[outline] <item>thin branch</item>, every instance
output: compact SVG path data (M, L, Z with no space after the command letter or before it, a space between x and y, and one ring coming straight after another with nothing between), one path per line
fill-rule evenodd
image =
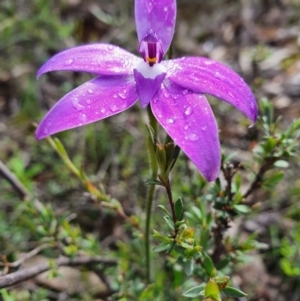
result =
M275 157L267 157L269 158L265 158L260 168L255 177L255 178L248 189L243 196L244 199L246 199L252 192L261 187L261 184L263 179L263 175L264 175L266 171L268 171L279 158ZM248 204L249 206L249 202L245 202Z
M4 179L6 179L12 186L18 194L21 199L25 199L23 198L28 197L31 195L29 191L27 189L12 172L8 169L4 163L0 160L0 175L2 175Z
M23 269L4 276L0 277L0 289L14 285L21 282L32 278L38 275L55 267L64 266L81 266L95 264L115 265L117 263L114 259L99 257L78 257L73 259L62 257L52 261L50 260L47 262L39 264L33 267Z
M29 252L25 254L24 255L14 262L7 262L1 263L0 261L0 265L12 268L15 268L19 266L29 259L36 255L40 252L46 248L47 248L51 245L48 244L48 242L37 247Z

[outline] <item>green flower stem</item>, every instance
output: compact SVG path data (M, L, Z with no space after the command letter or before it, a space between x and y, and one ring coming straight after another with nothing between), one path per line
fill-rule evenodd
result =
M150 228L151 222L152 206L154 195L155 185L149 185L147 200L146 216L145 235L145 246L146 264L147 282L150 283L152 278L152 268L151 257L150 234ZM150 135L148 138L148 146L150 162L151 174L151 178L156 179L158 171L158 166L154 149L152 143ZM151 110L151 108L148 104L147 111L149 119L149 122L155 133L157 136L157 129L158 127L157 122Z

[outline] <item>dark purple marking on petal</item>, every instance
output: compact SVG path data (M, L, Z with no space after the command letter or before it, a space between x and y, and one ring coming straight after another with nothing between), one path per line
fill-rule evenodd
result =
M37 74L38 77L44 73L52 71L58 71L62 70L88 72L100 75L127 75L132 74L134 66L143 60L117 46L106 44L93 44L91 45L86 45L72 48L59 53L48 60L39 70Z
M56 104L46 115L39 125L36 131L36 138L41 139L58 132L77 127L91 123L119 113L127 109L137 101L138 97L134 79L133 76L107 76L109 77L97 78L92 80L71 91L60 100Z
M213 181L218 177L220 169L221 157L220 146L218 136L218 128L211 108L205 96L190 92L171 82L165 79L160 90L155 98L151 103L151 107L154 115L159 122L175 142L197 167L208 181Z
M253 123L257 120L258 108L256 100L253 94L248 86L242 78L230 68L225 65L209 59L200 57L188 57L167 61L161 63L167 68L167 77L173 82L189 90L199 93L212 95L225 101L234 106L246 115Z
M151 31L157 34L158 39L161 40L162 46L165 54L166 53L171 43L173 37L176 17L176 0L135 0L135 16L138 39L140 41Z

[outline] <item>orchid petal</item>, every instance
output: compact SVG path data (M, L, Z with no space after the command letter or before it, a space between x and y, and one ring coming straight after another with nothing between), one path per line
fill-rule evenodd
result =
M58 132L73 128L94 122L116 114L127 109L137 101L138 97L133 76L111 76L109 77L97 78L85 83L67 94L50 110L38 126L36 133L36 138L40 139Z
M175 22L176 16L176 0L135 0L135 16L138 39L140 41L151 31L155 32L157 36L161 41L164 53L166 53L171 43L174 33Z
M141 59L126 51L119 47L107 44L93 44L89 45L81 46L69 49L59 53L47 61L39 70L37 74L38 78L42 74L47 72L63 70L88 72L103 75L130 75L134 66L141 61Z
M149 103L152 99L160 87L166 75L166 71L164 67L160 64L156 64L151 67L145 62L142 62L136 66L134 70L134 76L141 104L144 109Z
M208 181L213 181L219 174L221 159L220 150L220 146L218 138L218 128L213 113L205 96L191 93L166 79L165 80L157 96L151 103L151 107L154 115L159 122L174 141L197 167Z
M209 94L221 99L229 103L234 106L246 115L252 122L256 121L258 110L257 104L254 96L248 86L240 76L225 65L206 58L198 57L188 57L184 58L161 62L168 69L168 78L173 82L187 89L198 93Z

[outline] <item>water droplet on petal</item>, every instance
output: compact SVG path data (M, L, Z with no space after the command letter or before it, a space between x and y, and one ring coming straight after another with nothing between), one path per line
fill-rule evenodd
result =
M87 118L87 117L84 113L80 113L79 118L81 122L86 122Z
M105 113L105 109L103 107L100 111L102 114Z
M182 91L183 96L184 95L188 94L188 89L187 91L186 89Z
M184 130L186 130L190 127L189 126L187 123L184 127Z
M234 98L234 97L232 93L233 92L228 91L228 96L232 98Z
M193 133L188 136L188 140L193 141L193 142L199 140L199 136L196 134Z
M124 93L120 93L118 94L121 99L125 100L126 98L126 94Z
M206 129L206 125L204 126L202 126L201 129L203 131L207 130Z
M114 48L114 46L112 45L108 45L107 48L108 50L112 51Z
M145 1L146 9L147 7L147 12L150 13L151 12L153 8L153 4L152 1Z
M113 112L113 113L117 111L118 109L118 107L114 104L113 103L110 107L111 112Z
M91 104L92 102L92 100L91 99L87 99L85 100L87 104Z
M92 89L88 89L88 93L91 94L95 93L94 92Z
M165 98L169 98L171 96L165 91L163 94Z
M185 111L185 115L188 116L192 114L192 108L191 107L187 107Z
M73 59L69 59L65 62L66 65L70 65L75 61Z
M79 99L78 98L74 98L72 101L73 106L79 111L84 109L85 107L79 103Z
M215 62L209 60L205 60L204 63L206 65L211 65Z
M163 10L166 12L168 9L168 7L166 5Z
M175 120L174 118L170 118L168 120L167 118L167 122L170 124L173 124Z
M254 102L250 102L250 108L253 109L254 109L255 105L254 106Z

